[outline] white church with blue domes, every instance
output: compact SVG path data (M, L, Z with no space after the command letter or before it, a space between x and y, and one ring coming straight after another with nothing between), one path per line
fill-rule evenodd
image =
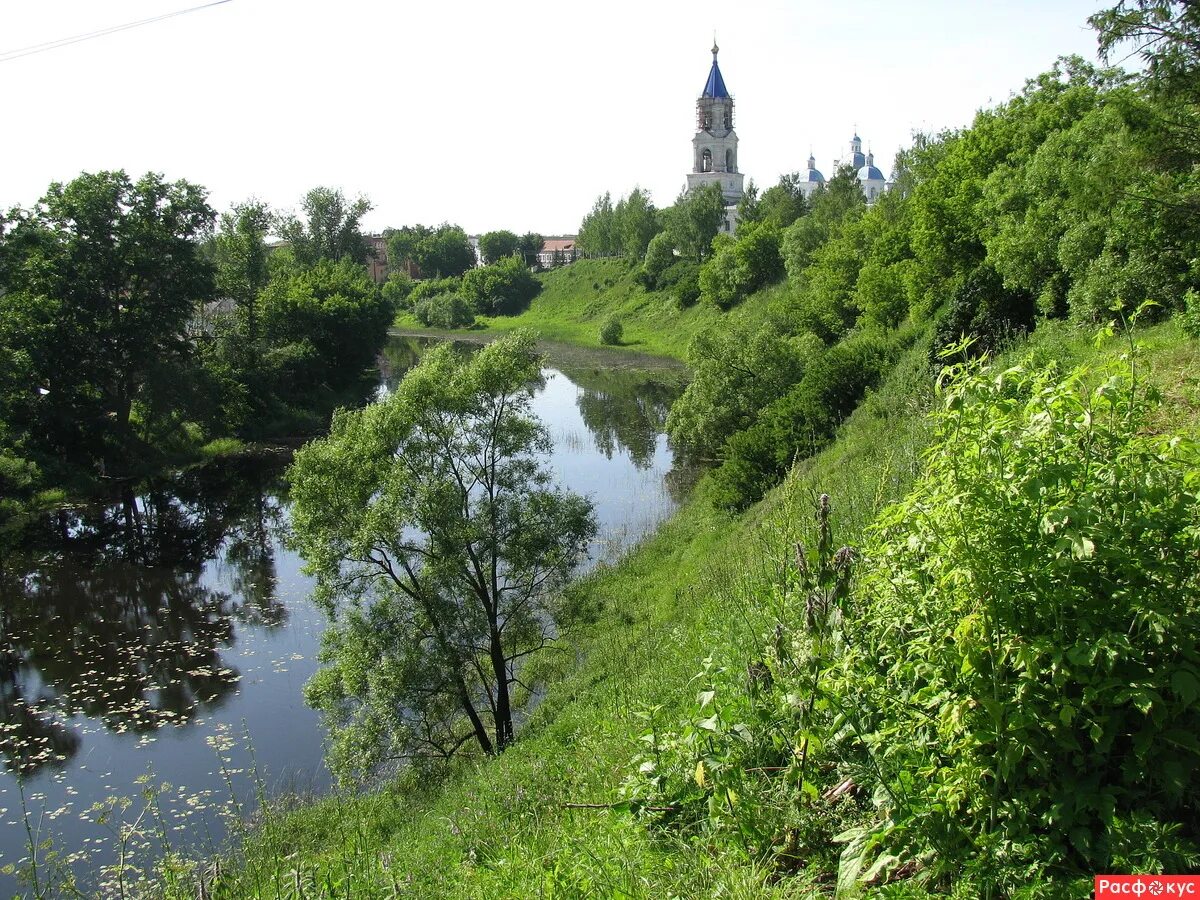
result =
M873 204L892 185L875 165L873 153L862 154L862 139L855 133L850 143L850 155L844 159L832 161L834 172L845 165L852 166L868 204ZM807 169L800 172L800 188L807 200L820 186L825 185L825 179L821 172L815 168L815 157L810 154L807 163Z
M737 166L738 138L734 130L734 100L727 88L718 64L719 47L714 43L712 65L702 92L697 101L697 129L693 139L693 169L687 176L687 193L712 183L719 184L726 202L726 219L723 230L734 231L737 222L736 207L744 193L744 177ZM891 185L875 165L873 153L862 154L862 139L856 133L850 142L850 155L844 160L834 160L833 171L846 164L853 167L868 204L873 204ZM806 170L800 171L800 188L807 199L825 183L825 178L815 167L815 157L810 154Z

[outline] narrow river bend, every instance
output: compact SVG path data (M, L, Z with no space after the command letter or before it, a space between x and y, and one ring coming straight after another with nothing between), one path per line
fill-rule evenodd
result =
M322 793L331 787L322 759L324 734L319 717L302 703L302 687L315 670L324 617L309 601L310 582L301 571L302 562L281 543L289 515L279 459L229 461L154 481L101 506L48 518L32 536L38 562L21 571L0 575L0 868L28 857L27 818L38 839L53 838L55 850L81 856L74 868L85 881L112 858L112 836L89 809L112 798L135 798L126 816L136 816L145 775L160 787L163 828L174 846L210 852L226 841L231 794L247 815L261 786L268 795ZM566 353L551 356L532 406L554 440L548 463L560 485L592 497L601 529L589 563L614 559L673 512L685 487L663 433L666 412L682 385L682 372L672 367L638 368L629 356ZM420 356L423 341L393 336L381 357L379 394L386 393ZM0 896L22 889L14 879L0 873Z

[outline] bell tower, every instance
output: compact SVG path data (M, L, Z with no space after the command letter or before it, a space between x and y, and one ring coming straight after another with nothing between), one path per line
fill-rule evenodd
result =
M715 182L720 186L727 205L735 206L742 197L744 176L738 170L738 139L734 129L734 101L727 89L718 64L718 47L714 41L712 65L704 88L697 101L697 129L693 139L693 171L687 175L687 192Z

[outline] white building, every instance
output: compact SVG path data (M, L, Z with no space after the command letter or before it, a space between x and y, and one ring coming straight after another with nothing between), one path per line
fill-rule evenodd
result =
M718 184L726 202L726 215L723 230L731 233L737 226L737 205L744 195L744 175L738 171L738 138L734 128L734 100L728 91L718 64L718 47L714 42L712 66L703 90L697 101L697 127L693 140L693 169L687 176L686 190L688 194L709 184ZM844 164L852 167L868 204L874 204L892 185L874 164L873 153L862 153L862 139L855 133L850 143L850 154L846 159L833 161L834 173ZM810 153L806 170L800 172L799 187L806 199L827 183L825 177L815 166L815 157Z
M834 160L833 166L835 173L842 165L849 165L855 170L855 174L868 204L873 204L886 191L890 189L891 184L874 164L873 153L862 154L862 139L855 133L850 143L850 156L843 160Z
M799 173L800 177L798 186L807 201L817 189L825 185L825 179L822 173L815 168L815 157L810 153L806 170Z
M697 101L697 131L693 138L693 171L687 175L687 193L713 183L719 185L726 202L726 220L723 227L726 232L736 229L736 207L744 192L744 175L739 172L737 162L738 138L734 130L734 102L725 85L717 60L719 48L714 43L712 67L702 93Z

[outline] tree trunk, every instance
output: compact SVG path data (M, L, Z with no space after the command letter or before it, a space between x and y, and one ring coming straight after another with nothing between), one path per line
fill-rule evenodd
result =
M496 689L495 726L497 752L502 752L513 741L513 728L509 684L507 676L507 663L502 644L500 631L494 613L489 613L490 654Z

